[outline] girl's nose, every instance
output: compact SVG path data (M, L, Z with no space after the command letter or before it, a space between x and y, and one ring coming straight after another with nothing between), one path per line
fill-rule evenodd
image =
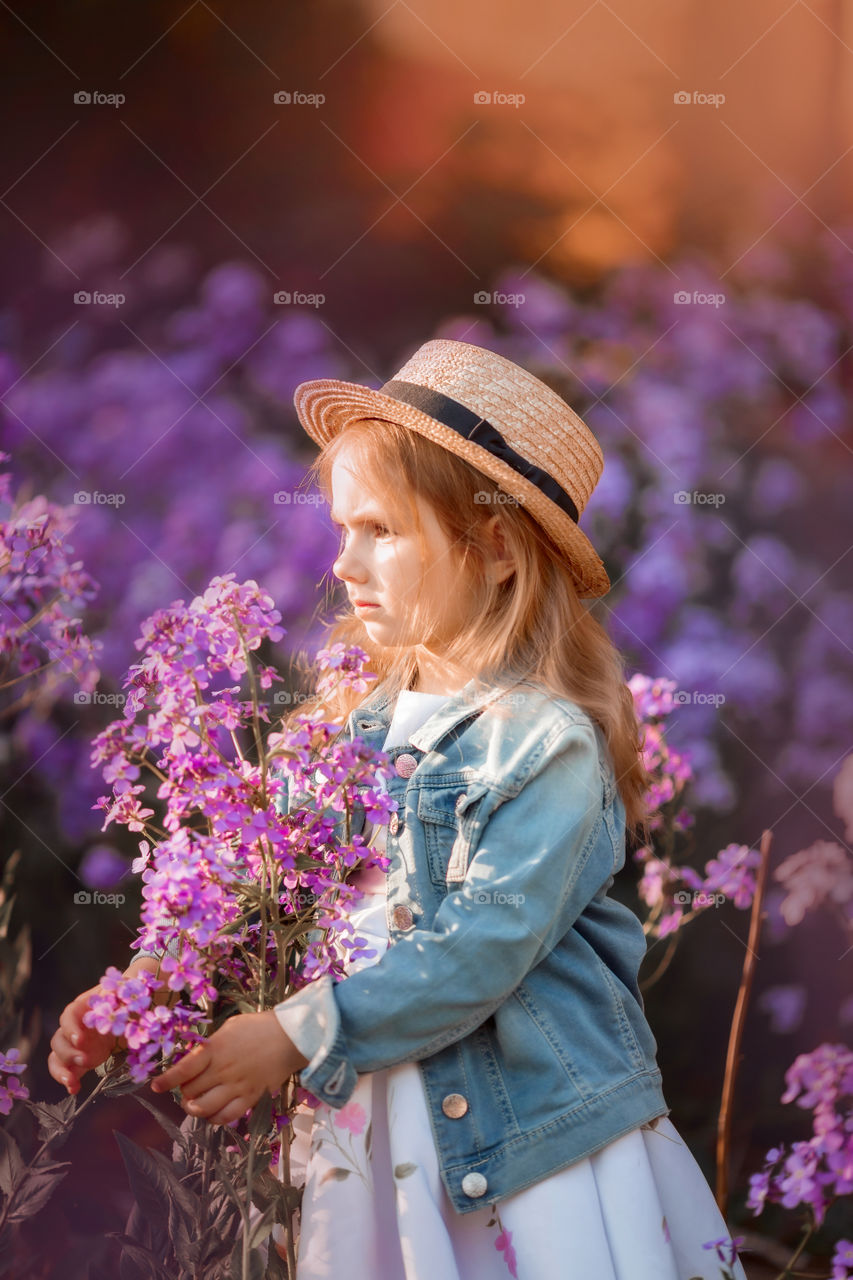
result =
M348 551L344 549L339 555L333 564L332 571L335 576L344 581L364 582L367 578L363 571Z

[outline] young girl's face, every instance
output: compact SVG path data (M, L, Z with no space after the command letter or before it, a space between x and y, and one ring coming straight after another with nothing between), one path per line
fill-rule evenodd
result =
M437 654L463 624L464 593L460 590L451 545L428 504L415 498L428 550L421 589L421 552L415 528L398 528L394 520L371 495L357 475L348 454L342 449L333 463L331 473L332 501L331 518L341 533L341 549L331 571L344 583L350 600L372 640L384 646L426 645ZM417 599L428 618L428 635L413 634L411 614Z

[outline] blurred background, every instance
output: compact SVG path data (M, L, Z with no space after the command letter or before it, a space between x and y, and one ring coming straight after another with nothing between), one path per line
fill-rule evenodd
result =
M292 657L316 649L336 597L328 572L336 546L324 509L299 485L316 451L295 420L291 393L305 378L338 377L378 387L429 337L450 337L492 348L529 367L567 398L603 443L606 470L581 522L609 568L613 591L595 606L634 671L676 681L680 699L667 733L693 760L691 862L699 868L730 842L756 847L764 827L773 828L772 866L805 849L850 851L832 788L851 746L850 482L853 285L853 7L838 0L706 4L615 0L496 0L485 10L438 0L323 0L279 6L200 1L129 6L30 2L2 5L4 147L0 161L0 441L16 492L74 508L73 548L99 589L84 613L85 630L101 642L98 693L48 686L33 701L7 696L1 723L3 858L20 848L14 928L29 927L32 973L22 999L33 1097L61 1097L44 1064L61 1008L112 964L127 964L140 904L134 842L92 810L107 786L88 760L92 737L112 718L143 618L202 591L215 573L256 579L274 596L288 634L271 656L295 689ZM782 913L779 884L771 888L736 1097L730 1221L791 1251L800 1234L794 1216L773 1205L756 1220L744 1205L749 1180L770 1144L807 1137L804 1118L780 1103L786 1066L821 1040L851 1044L850 944L836 911L817 895L796 929ZM713 1183L715 1131L727 1037L747 940L748 914L728 905L699 919L646 999L674 1121ZM86 1276L86 1261L113 1257L103 1233L122 1228L131 1202L112 1129L162 1147L160 1129L128 1099L100 1103L69 1144L76 1171L51 1203L51 1234L31 1229L34 1275ZM813 1243L816 1262L851 1225L848 1201ZM639 869L628 866L614 892L636 907ZM95 888L124 896L118 907L85 900Z

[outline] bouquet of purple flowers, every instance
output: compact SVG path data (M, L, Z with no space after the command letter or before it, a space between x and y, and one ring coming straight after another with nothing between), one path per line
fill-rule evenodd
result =
M127 976L110 966L92 996L83 1022L126 1043L126 1057L106 1064L115 1088L130 1091L212 1033L230 1013L266 1011L323 974L341 975L346 954L364 945L349 923L350 906L362 893L344 878L355 864L387 866L387 858L369 848L351 826L357 802L368 820L385 825L395 805L378 781L391 776L387 755L342 737L342 725L307 712L285 716L283 729L273 726L258 693L283 678L251 655L266 640L275 642L285 635L272 601L252 580L239 585L231 574L213 579L207 591L188 605L178 601L146 620L138 647L146 649L143 659L128 672L123 714L94 739L92 756L113 791L97 801L106 814L104 829L114 820L143 835L133 867L144 880L142 921L134 947L160 957L158 971ZM275 1099L264 1097L227 1131L248 1163L268 1175L296 1105L310 1096L290 1078ZM365 691L370 679L364 650L336 645L317 654L317 708L339 681ZM287 1225L295 1200L291 1195L278 1219ZM262 1226L272 1229L275 1205L269 1205ZM235 1185L246 1160L242 1169L232 1168L226 1180ZM246 679L250 697L241 699L239 682Z

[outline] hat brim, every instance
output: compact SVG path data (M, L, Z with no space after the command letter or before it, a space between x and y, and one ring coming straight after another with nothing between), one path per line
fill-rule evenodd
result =
M321 449L352 422L367 418L387 420L416 431L471 463L527 508L567 557L580 598L597 598L607 594L611 585L606 569L590 541L576 523L538 488L501 459L424 412L393 397L359 384L336 379L316 379L299 384L294 393L294 404L301 426Z

